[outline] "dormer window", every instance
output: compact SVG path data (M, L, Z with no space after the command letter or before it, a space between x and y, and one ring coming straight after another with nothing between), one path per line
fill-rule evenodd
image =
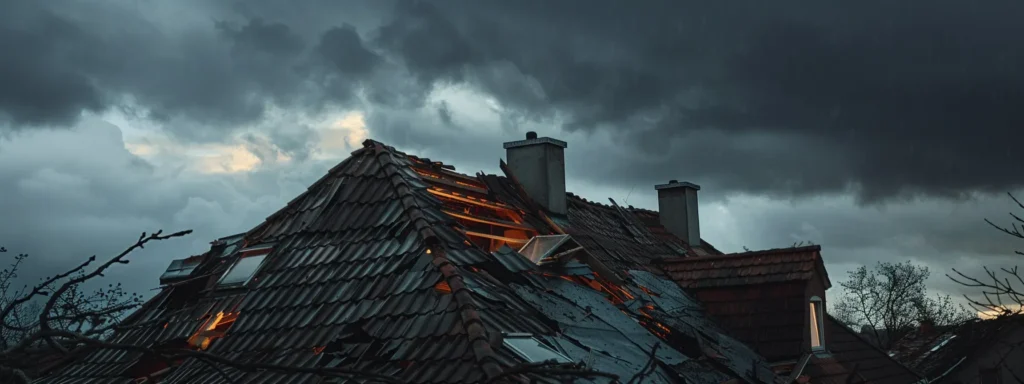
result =
M559 363L568 363L572 361L569 358L539 340L530 334L524 333L510 333L504 335L504 339L503 344L520 357L531 363L537 363L550 360L554 360Z
M239 257L225 273L218 282L218 287L238 287L247 285L262 264L266 257L272 251L272 245L263 245L244 249L239 252Z
M810 338L812 350L824 350L825 348L823 316L824 318L823 307L823 303L820 297L815 296L811 298L809 305L809 310Z

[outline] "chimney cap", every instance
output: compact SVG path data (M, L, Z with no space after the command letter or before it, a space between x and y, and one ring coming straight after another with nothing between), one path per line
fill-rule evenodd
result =
M700 190L700 186L696 184L689 182L680 182L676 180L670 180L669 183L657 185L655 186L656 190L670 189L679 188L687 188L695 190Z
M503 143L503 148L507 149L530 146L540 144L550 144L562 148L567 148L567 143L564 141L555 139L548 137L537 137L535 132L527 132L527 140L512 141Z

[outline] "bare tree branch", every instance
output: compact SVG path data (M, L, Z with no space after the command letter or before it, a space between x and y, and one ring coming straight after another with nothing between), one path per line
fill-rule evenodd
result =
M849 279L839 284L844 288L846 295L835 304L833 312L840 321L849 325L868 326L875 342L883 349L889 350L897 340L920 323L929 322L938 325L956 324L970 318L974 315L962 305L956 305L948 295L937 294L933 297L928 295L925 283L931 273L926 267L916 266L909 262L901 263L880 262L872 270L864 266L850 272Z

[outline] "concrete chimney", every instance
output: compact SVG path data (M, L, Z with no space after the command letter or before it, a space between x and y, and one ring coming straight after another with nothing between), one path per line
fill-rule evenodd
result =
M656 185L659 201L659 212L660 222L668 231L686 242L690 246L697 247L701 246L697 194L700 189L698 185L687 182L679 182L673 179L667 184Z
M546 137L538 137L535 132L527 132L526 140L507 142L502 145L506 150L507 165L512 172L532 199L551 213L565 215L567 211L565 177L564 150L567 146L566 142Z

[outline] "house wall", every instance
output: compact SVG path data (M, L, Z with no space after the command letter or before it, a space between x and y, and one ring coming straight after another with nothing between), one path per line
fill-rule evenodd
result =
M1001 383L1009 384L1018 382L1013 375L1024 379L1024 327L1017 327L1017 329L1001 336L990 348L978 354L973 358L969 358L956 367L954 371L938 382L944 384L981 384L981 370L993 367L1001 364ZM1015 348L1011 345L1021 345Z
M695 297L716 320L724 328L734 337L750 346L771 362L793 360L801 356L806 343L806 319L807 310L806 281L789 282L751 285L736 287L720 287L697 290L693 291Z

